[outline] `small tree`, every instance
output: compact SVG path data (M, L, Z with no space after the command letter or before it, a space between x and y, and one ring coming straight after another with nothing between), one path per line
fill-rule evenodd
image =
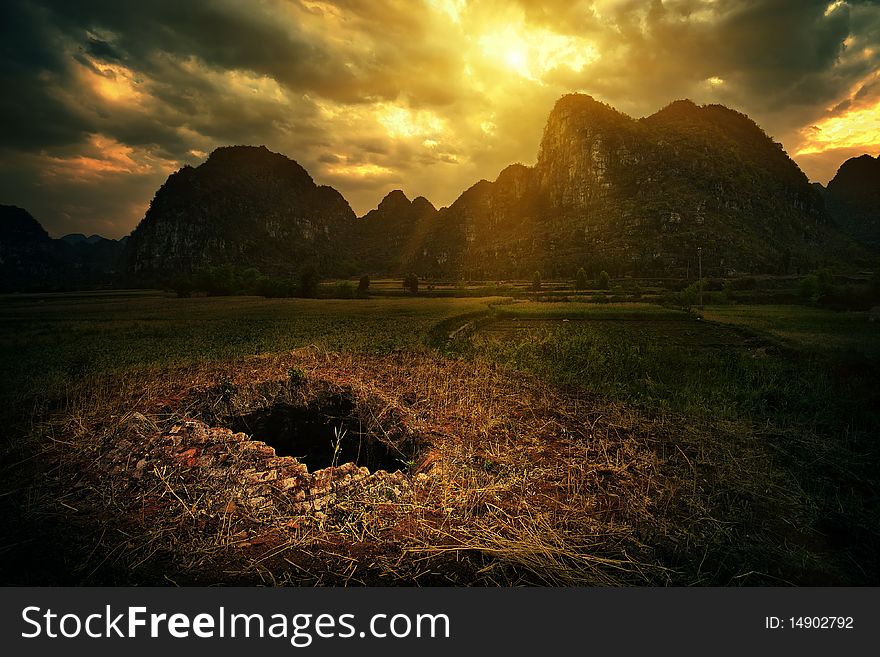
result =
M799 292L801 296L815 303L821 303L827 300L833 291L833 276L828 269L821 269L808 275L801 280L799 286Z
M403 281L403 285L404 289L408 290L412 294L417 294L419 287L419 281L418 276L414 273L410 273L405 277Z
M175 292L179 298L189 298L191 295L194 287L193 282L190 276L185 274L179 274L173 278L170 284L171 289Z
M202 290L210 296L227 296L235 293L235 275L231 265L227 264L225 265L212 267L196 272L193 277L193 288Z
M354 290L351 284L347 281L342 281L344 282L339 283L336 289L336 297L343 299L350 299L354 298Z
M695 281L678 293L678 305L682 308L688 310L697 304L699 300L701 291L703 290L705 279L700 279Z
M578 291L587 289L587 275L584 268L582 267L577 270L575 281L575 290L579 290Z
M308 265L300 271L299 278L299 291L301 296L306 297L315 297L317 293L319 279L317 271L314 266Z
M360 277L357 289L358 294L366 294L369 288L370 283L370 279L368 275L364 275Z
M599 273L598 284L598 288L604 290L610 290L610 277L607 271L603 270Z
M532 288L535 291L540 291L542 284L542 277L540 271L535 271L533 275Z
M722 303L732 303L734 296L734 288L732 280L725 280L722 286L721 299Z

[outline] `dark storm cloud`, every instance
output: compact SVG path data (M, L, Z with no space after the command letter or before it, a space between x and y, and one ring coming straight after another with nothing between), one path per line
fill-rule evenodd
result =
M153 142L167 144L170 125L179 125L214 108L229 110L228 104L217 103L218 89L203 84L198 75L174 74L175 62L190 57L218 70L242 69L269 76L300 90L316 89L325 95L338 89L340 98L352 100L354 74L296 34L280 27L269 15L247 10L246 5L209 2L171 2L131 3L120 9L119 2L45 2L38 7L14 4L4 10L2 64L8 91L2 105L3 141L4 146L47 147L79 141L86 133L109 129L128 139L130 116L109 124L100 113L83 112L52 92L73 87L76 83L71 60L82 61L83 52L104 62L120 62L145 77L159 79L158 90L174 111L164 113L160 120L152 120ZM146 121L139 122L140 143L150 142ZM229 129L218 125L216 137L229 137ZM235 113L226 113L228 122L243 118ZM94 34L112 35L117 44ZM266 116L250 114L251 119L266 120ZM72 56L65 56L65 47L73 48Z
M271 20L270 16L253 10L253 5L214 2L199 0L185 2L162 0L150 2L127 3L123 9L116 1L90 0L71 2L63 0L47 0L44 4L60 28L72 35L88 30L101 30L124 36L126 51L131 62L148 62L154 52L199 57L218 66L230 68L243 67L258 71L272 70L284 52L289 57L292 67L307 59L308 45Z
M181 70L180 63L191 58L207 70L242 70L269 77L290 91L310 93L336 102L356 103L395 98L405 92L415 105L448 104L455 98L455 89L450 87L442 40L425 33L424 25L396 7L383 7L378 3L343 3L348 31L367 40L371 47L362 52L344 45L337 52L299 31L295 22L277 20L276 11L262 11L245 3L159 1L128 4L122 11L118 3L95 0L76 2L47 0L37 9L16 6L4 24L12 39L5 39L12 64L21 64L11 76L18 89L16 104L5 108L4 124L10 136L3 143L37 147L77 141L87 132L101 130L123 139L132 139L131 117L115 110L120 121L108 121L88 116L48 93L46 88L66 88L74 84L70 61L59 52L65 43L77 44L75 58L84 53L102 61L120 62L153 82L151 92L171 110L152 122L152 136L147 129L150 121L140 121L136 127L137 143L150 143L150 138L168 148L169 128L194 122L209 138L229 139L235 125L246 132L241 137L255 138L251 121L277 128L282 118L237 106L222 97L222 90L209 84L198 72ZM33 108L44 108L35 121ZM34 77L42 71L43 81Z
M89 122L88 117L60 102L53 94L53 90L68 83L67 63L54 47L57 35L43 9L12 3L3 3L0 15L0 71L3 81L3 93L0 97L0 148L12 147L26 149L70 143L79 140L86 133Z
M793 79L798 80L803 76L826 71L836 62L849 31L849 9L843 6L826 16L825 12L828 4L825 0L779 0L771 3L743 3L734 5L718 24L721 36L716 45L705 53L713 61L729 70L741 73L754 91L775 93L788 87Z
M843 6L826 16L827 0L774 0L770 2L724 1L702 5L703 19L692 20L701 3L622 2L609 14L621 37L621 55L598 65L603 94L614 97L630 94L642 106L664 104L672 93L688 94L693 84L717 76L727 82L733 96L755 108L772 109L781 103L791 103L793 93L797 102L831 98L840 91L840 84L826 76L837 61L850 30L848 8ZM626 87L636 90L627 94Z
M106 41L93 37L89 37L85 47L86 51L93 57L106 61L121 61L123 56L115 47Z
M314 92L324 97L342 102L364 102L378 98L394 98L401 93L399 79L412 79L419 88L409 91L434 101L449 102L451 95L430 82L442 80L443 45L440 39L434 43L424 24L407 13L408 3L382 2L344 2L336 4L345 15L344 26L357 36L368 41L371 48L361 51L350 43L341 45L338 52L328 51L326 42L304 31L293 21L278 21L283 4L274 5L204 0L164 0L127 4L123 12L116 1L94 0L71 2L64 0L46 0L45 5L60 28L73 36L86 30L99 30L124 37L128 63L149 74L155 54L160 52L177 57L195 57L218 68L248 70L271 77L291 89ZM321 15L320 9L311 9L312 14ZM420 76L406 75L419 69Z

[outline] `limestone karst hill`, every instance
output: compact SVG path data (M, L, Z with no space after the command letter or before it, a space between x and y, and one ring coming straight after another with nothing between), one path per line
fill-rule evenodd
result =
M546 276L568 276L582 265L594 273L604 269L619 275L684 275L695 270L698 248L702 248L704 273L723 275L743 273L795 273L854 252L830 219L820 196L786 152L745 115L718 105L698 106L689 101L677 101L645 119L633 119L585 95L574 94L560 98L548 119L535 166L511 165L494 182L480 181L439 215L436 229L426 241L415 267L423 272L447 276L460 270L476 278L503 276L529 277L536 269Z
M170 176L155 195L144 218L131 235L126 252L126 276L137 283L155 283L179 273L188 273L212 266L228 264L254 268L271 275L291 274L307 264L329 271L346 256L351 244L349 237L355 216L347 201L334 188L316 185L310 175L296 162L263 147L234 146L216 149L199 167L185 167Z
M218 264L257 269L270 276L290 277L309 265L323 275L398 274L410 271L451 279L531 278L536 270L546 277L569 277L582 266L593 276L603 269L616 276L694 276L700 249L704 275L796 274L834 263L857 263L869 257L865 247L877 243L877 160L867 156L846 162L826 192L811 183L781 147L747 116L717 104L699 106L688 100L675 101L649 117L634 119L584 94L564 95L550 112L534 166L511 164L493 181L481 180L440 211L422 196L411 200L400 190L390 191L377 208L358 218L338 190L317 184L300 164L262 146L219 147L199 167L186 166L170 176L157 192L145 216L128 240L117 284L153 285ZM56 248L47 246L48 236L34 234L25 249L11 236L2 238L8 280L15 290L52 278ZM70 235L65 246L82 249L90 242Z
M880 157L876 158L866 154L859 157L852 158L843 163L826 189L826 204L829 211L843 232L874 249L880 249Z

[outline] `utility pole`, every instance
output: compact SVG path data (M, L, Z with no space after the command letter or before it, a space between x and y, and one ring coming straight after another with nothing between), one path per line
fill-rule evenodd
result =
M700 307L701 311L703 308L703 292L702 271L701 258L702 246L697 248L698 253L699 271L699 279Z

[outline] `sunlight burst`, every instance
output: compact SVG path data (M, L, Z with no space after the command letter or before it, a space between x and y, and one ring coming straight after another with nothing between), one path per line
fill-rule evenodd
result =
M557 34L546 30L525 30L523 26L507 25L486 33L479 37L478 41L482 55L486 60L498 63L526 79L537 81L554 69L565 67L576 73L582 72L584 67L598 58L598 54L593 45L584 39Z
M435 137L444 131L444 122L435 113L425 110L416 111L394 105L383 105L378 106L377 119L390 137L401 138L419 137L430 138Z

